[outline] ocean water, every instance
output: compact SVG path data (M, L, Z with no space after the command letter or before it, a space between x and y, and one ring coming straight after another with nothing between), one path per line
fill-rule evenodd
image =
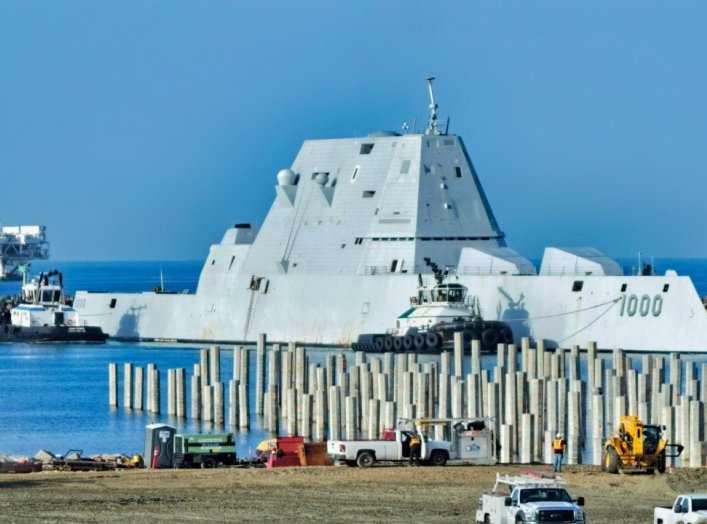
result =
M198 363L200 347L195 345L146 344L109 342L105 345L55 344L38 345L22 344L0 344L0 453L34 455L40 448L61 454L70 449L82 449L87 453L143 453L144 425L155 422L170 423L185 432L212 431L213 427L196 421L171 419L165 414L157 415L108 407L108 363L119 363L119 402L122 406L122 363L130 362L138 366L155 363L161 371L162 405L166 405L166 369L184 367L190 377L193 364ZM34 263L33 273L58 267L64 274L65 285L69 294L78 289L125 291L149 290L160 284L161 272L167 289L179 291L196 288L202 262L99 262ZM701 297L707 295L707 259L687 259L683 260L655 260L658 273L670 268L691 276ZM238 456L250 455L259 441L270 436L262 430L257 417L251 415L251 431L236 432ZM232 353L224 349L221 362L222 381L232 378ZM0 282L0 296L17 293L21 284L17 282ZM327 349L307 349L312 362L324 362ZM482 366L490 370L495 363L495 356L484 356ZM251 356L251 370L255 369L254 356ZM250 394L251 408L255 398ZM700 355L696 361L705 361Z

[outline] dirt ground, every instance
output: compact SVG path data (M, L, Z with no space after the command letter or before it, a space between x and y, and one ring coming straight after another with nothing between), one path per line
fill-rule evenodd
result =
M496 473L518 474L522 468L500 466L478 467L449 465L443 468L376 465L372 468L326 467L266 469L173 470L72 473L50 472L0 476L0 519L5 522L133 522L194 522L199 521L274 522L473 522L480 494L492 488ZM677 493L703 491L707 488L707 470L681 470L663 475L610 475L588 466L573 466L562 471L572 496L585 496L588 521L592 523L652 523L653 506L670 504ZM541 465L537 471L550 471Z

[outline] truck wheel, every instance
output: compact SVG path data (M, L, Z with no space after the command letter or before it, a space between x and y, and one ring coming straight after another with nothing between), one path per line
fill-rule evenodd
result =
M491 524L490 515L486 514L485 513L483 523L486 524Z
M447 461L446 454L440 451L433 451L430 457L430 464L433 466L445 466Z
M619 472L620 466L620 460L615 448L609 447L606 451L604 458L603 465L606 472L614 474Z
M215 463L214 459L210 458L205 458L201 463L201 468L204 469L211 469L215 467Z
M362 468L366 468L370 467L375 463L375 459L372 453L365 451L358 456L356 461L357 465Z

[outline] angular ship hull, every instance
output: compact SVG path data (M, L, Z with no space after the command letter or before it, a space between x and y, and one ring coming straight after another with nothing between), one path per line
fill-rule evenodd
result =
M385 332L408 307L417 290L418 274L432 278L423 260L429 257L478 298L484 320L504 320L512 326L516 343L524 336L545 340L546 347L581 345L595 340L600 348L620 347L627 350L707 352L707 313L690 278L669 271L665 275L625 276L617 263L592 248L566 249L547 248L539 272L530 262L508 247L460 137L440 131L436 118L435 102L425 134L376 133L362 138L305 141L291 168L278 172L275 200L259 232L241 224L227 230L221 243L211 247L194 294L77 292L74 305L84 319L115 338L136 340L235 343L254 341L259 333L266 333L271 340L327 345L349 345L359 334Z
M247 287L251 277L241 279L241 293L203 296L150 293L135 294L83 293L77 299L87 301L82 315L115 338L160 341L236 343L255 340L258 333L267 333L270 340L283 341L295 340L311 344L347 345L361 333L385 332L407 305L416 288L416 276L343 277L331 275L318 277L316 286L308 276L283 277L273 274L266 294L259 293L252 305ZM629 350L707 352L704 308L689 277L597 277L584 279L587 292L581 295L571 292L575 277L547 276L470 276L459 281L477 292L487 319L505 319L512 326L517 343L522 335L544 340L547 347L579 345L585 348L588 341L596 341L601 348L621 347ZM637 297L660 295L665 284L670 286L658 317L650 310L643 316L638 308L632 317L625 306L622 315L619 289L624 283L636 290ZM512 297L524 297L522 305L512 304L499 288ZM341 289L349 291L346 301L342 300ZM371 304L368 313L362 313L363 304ZM117 299L114 309L108 307L113 297ZM250 310L250 326L245 327Z

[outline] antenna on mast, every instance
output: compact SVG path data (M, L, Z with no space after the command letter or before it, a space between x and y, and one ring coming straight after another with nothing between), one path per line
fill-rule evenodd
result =
M430 110L427 129L426 128L425 134L439 135L440 133L437 126L438 126L437 117L438 119L437 110L438 106L435 101L434 96L432 84L436 77L427 77L426 80L428 84L430 100L429 108Z

